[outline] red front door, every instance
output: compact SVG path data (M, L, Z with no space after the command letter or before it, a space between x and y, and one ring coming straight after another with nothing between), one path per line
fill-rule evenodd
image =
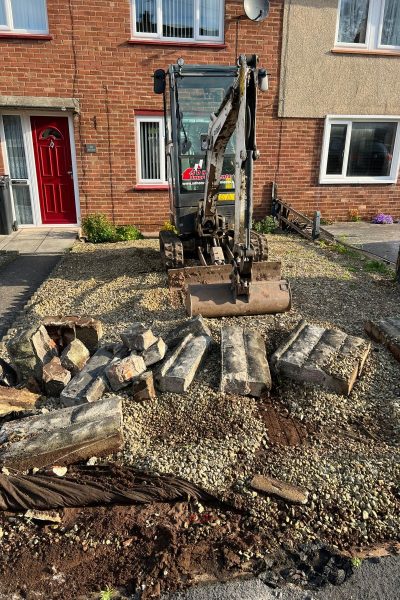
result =
M76 223L76 213L71 152L68 121L68 117L31 117L31 124L35 155L37 177L42 219L42 224L71 224Z

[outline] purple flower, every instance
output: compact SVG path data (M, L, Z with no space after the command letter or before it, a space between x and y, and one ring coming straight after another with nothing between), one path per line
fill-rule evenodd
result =
M378 213L380 214L376 215L372 221L375 224L393 224L393 219L391 215L386 215L383 213Z

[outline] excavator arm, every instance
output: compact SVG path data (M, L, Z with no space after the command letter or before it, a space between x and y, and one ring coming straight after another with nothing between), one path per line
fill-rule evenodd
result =
M206 165L207 163L204 198L199 207L198 224L199 236L212 235L222 226L217 209L218 194L226 149L231 137L235 132L235 199L234 242L231 260L233 267L231 278L234 293L239 296L248 296L250 289L253 255L251 244L251 229L253 206L253 162L258 156L255 139L256 100L259 75L257 69L258 56L247 57L241 54L238 61L238 75L216 114L212 116L206 141L207 149Z

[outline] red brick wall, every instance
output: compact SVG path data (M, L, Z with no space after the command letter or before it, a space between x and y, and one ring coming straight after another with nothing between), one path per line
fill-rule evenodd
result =
M136 179L134 109L162 109L162 99L152 93L152 73L157 68L164 68L182 55L187 63L212 63L231 64L235 58L236 16L242 14L242 0L226 0L226 48L216 49L176 47L159 45L130 45L130 0L116 0L112 3L101 0L47 0L51 41L8 40L0 39L0 51L3 58L0 74L0 94L8 95L75 97L81 101L81 116L74 118L82 214L97 211L107 212L116 222L135 223L146 231L155 231L168 217L168 194L164 191L135 191ZM385 211L400 217L399 186L319 186L318 181L323 125L321 120L277 119L283 0L272 0L270 17L261 25L242 19L239 26L239 52L250 53L257 52L270 74L270 92L259 97L258 142L262 156L256 167L255 181L256 217L261 217L269 210L271 199L271 181L277 181L281 197L307 213L319 208L326 218L347 219L349 210L358 209L361 215L370 216L378 211ZM85 143L97 144L97 154L84 154ZM107 103L109 108L109 130L107 122Z

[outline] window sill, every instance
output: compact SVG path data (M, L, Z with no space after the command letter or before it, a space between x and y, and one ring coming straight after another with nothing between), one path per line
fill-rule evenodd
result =
M180 47L195 48L218 49L224 49L228 45L222 42L218 43L208 42L192 42L170 41L157 40L137 39L130 39L127 44L134 45L144 45L165 46Z
M11 39L28 40L47 41L51 41L53 38L53 36L48 34L31 34L27 33L7 32L0 32L0 39Z
M321 179L319 180L320 185L380 185L395 185L398 181L391 179L382 179L378 180L362 178L350 178L348 179L331 179L333 180Z
M351 48L333 48L330 53L337 54L346 54L374 56L389 56L400 57L400 50L388 51L390 50L378 50L380 49L372 50Z
M134 190L137 191L166 191L170 188L168 184L138 184L134 186Z

